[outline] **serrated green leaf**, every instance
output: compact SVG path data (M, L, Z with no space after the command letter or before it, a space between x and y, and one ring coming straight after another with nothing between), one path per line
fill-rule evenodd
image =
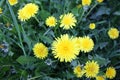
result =
M109 59L104 58L98 55L95 55L93 59L99 63L99 65L104 66L105 66L110 62Z

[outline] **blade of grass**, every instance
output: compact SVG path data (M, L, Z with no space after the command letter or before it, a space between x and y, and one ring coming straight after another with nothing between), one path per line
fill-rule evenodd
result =
M98 4L99 3L95 3L85 16L86 19L87 17L92 11Z
M2 6L5 0L1 0L0 3L0 8Z
M28 36L27 36L23 27L21 27L22 29L22 35L23 33L24 41L27 43L29 50L28 56L30 53L32 48L31 43L32 45L31 41Z
M7 0L7 4L10 11L10 13L12 17L15 27L17 31L19 40L20 40L20 44L22 48L24 54L26 57L26 53L23 45L21 36L20 31L20 29L16 18L12 8L9 4Z

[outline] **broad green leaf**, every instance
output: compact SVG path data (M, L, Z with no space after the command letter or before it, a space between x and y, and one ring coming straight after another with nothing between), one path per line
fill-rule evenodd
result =
M45 10L41 10L39 14L41 15L39 16L43 19L41 20L45 20L49 15L50 17L50 13L49 12Z
M72 9L72 13L77 16L79 15L79 9L76 7Z
M29 63L32 63L36 61L36 58L29 56L21 56L17 58L16 61L22 65Z

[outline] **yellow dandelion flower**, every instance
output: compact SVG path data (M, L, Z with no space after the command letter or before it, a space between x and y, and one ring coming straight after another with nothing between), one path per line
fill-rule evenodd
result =
M85 65L84 69L85 67L85 73L87 74L85 74L87 78L91 78L96 77L96 76L99 72L99 64L95 61L88 61Z
M82 5L85 6L89 6L91 4L91 0L82 0Z
M96 80L104 80L106 79L102 76L98 76L97 75Z
M110 28L108 32L108 36L112 39L117 39L119 36L119 32L117 28Z
M96 0L100 3L104 1L105 0Z
M65 61L66 62L70 62L77 57L75 56L79 54L79 49L75 43L75 41L73 37L69 37L68 34L64 34L66 35L61 35L61 37L56 39L53 43L52 46L52 50L54 51L52 51L54 55L54 57L59 59L61 63L62 62Z
M32 3L29 3L25 5L22 9L18 10L18 18L22 21L24 21L30 19L30 18L35 16L36 13L37 15L37 13L39 9L39 8L36 4Z
M79 49L80 51L81 49L81 42L82 38L81 37L78 37L74 38Z
M46 21L46 25L50 27L55 27L57 23L57 19L55 17L51 16L47 18Z
M85 52L86 53L92 51L94 47L94 43L92 39L88 36L86 36L82 38L81 41L81 51Z
M65 14L61 16L61 20L60 24L61 22L60 27L63 27L63 29L67 29L65 30L72 28L74 27L72 26L76 26L77 19L76 21L76 19L72 13L67 13L69 14Z
M39 8L36 4L32 3L29 3L25 5L24 8L24 9L27 13L26 14L31 17L34 17L37 12L38 12Z
M8 1L10 5L14 5L18 3L18 0L8 0Z
M110 79L112 79L116 76L116 72L115 68L111 67L108 67L106 71L106 77Z
M0 8L0 14L2 14L2 8Z
M95 23L90 23L89 28L91 29L95 29L96 26Z
M46 57L47 57L48 53L48 49L45 45L41 43L36 43L38 44L35 44L33 49L34 55L38 58L42 59Z
M18 19L20 19L22 21L28 20L30 17L26 16L26 11L22 10L24 9L19 9L21 10L18 10Z
M74 70L74 74L79 78L83 76L84 72L84 70L82 70L80 65L79 65L75 67Z

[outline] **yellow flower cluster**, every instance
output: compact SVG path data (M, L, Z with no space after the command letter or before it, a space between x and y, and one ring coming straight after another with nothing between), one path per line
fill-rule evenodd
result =
M18 3L18 0L8 0L9 4L13 6L14 5Z
M76 19L72 13L66 13L68 14L64 14L60 16L60 27L64 27L62 28L67 30L74 27L75 26L76 26L77 19L76 21ZM57 19L55 17L51 16L47 18L46 21L45 21L47 26L51 27L55 27L56 25Z
M76 38L71 37L71 38L67 35L69 34L64 34L66 35L61 35L61 37L56 39L53 43L52 46L53 54L56 56L54 57L60 59L61 62L65 61L66 62L70 62L74 59L75 59L78 54L79 56L79 52L80 50L86 52L84 53L89 52L92 50L93 50L94 44L93 40L89 37L87 36L79 38L75 37Z
M63 61L67 62L71 62L74 58L75 60L78 54L79 55L80 50L86 52L84 53L89 52L93 49L94 45L94 43L92 39L91 38L87 36L79 38L75 37L76 38L72 37L68 37L70 36L67 34L63 35L60 35L62 36L55 39L57 40L53 41L52 46L52 52L55 58L57 58L61 61L59 62L65 62ZM42 47L44 46L40 43L41 44L36 44L33 49L34 53L37 57L43 56L45 55L41 55L41 50L42 51L44 47ZM43 53L47 55L47 51L46 48L44 51L46 52L42 52Z
M37 15L37 13L39 9L39 8L36 4L32 3L29 3L25 5L22 9L18 10L18 19L21 19L19 20L24 21L30 19L30 18L35 16L36 13Z
M96 63L98 62L93 60L91 61L87 61L85 65L86 66L81 66L79 65L75 67L74 67L73 71L76 76L76 77L80 78L84 75L88 78L96 78L96 80L106 80L106 78L112 79L116 76L116 72L115 68L111 67L108 67L106 71L105 75L99 75L100 69L100 67L98 63Z
M55 39L52 44L52 53L54 57L55 58L56 58L61 62L70 62L77 58L77 57L80 53L80 51L86 53L91 52L94 48L94 41L89 36L77 37L69 36L68 34L64 34L59 37L55 38ZM99 75L100 66L99 65L97 62L98 61L87 61L84 67L82 68L83 67L79 65L75 67L73 71L75 75L79 78L80 78L84 75L88 78L96 78L96 80L105 80L105 78L113 79L116 75L116 71L115 68L111 67L107 68L105 75ZM54 27L58 24L56 23L59 22L61 27L66 30L71 29L76 26L77 21L74 15L75 14L69 13L65 14L63 14L60 16L60 20L58 20L53 16L49 16L46 20L45 22L46 26L53 27ZM31 3L27 4L23 7L23 8L18 11L18 18L22 21L24 21L30 19L30 18L35 16L35 15L38 11L39 7L35 4ZM42 43L38 43L34 45L33 49L34 55L38 58L43 59L48 56L48 48ZM119 30L115 28L110 28L108 32L108 36L112 39L115 39L119 37ZM82 5L85 6L89 6L91 4L91 0L82 0ZM89 28L93 30L94 29L96 28L96 24L94 23L90 23L89 26ZM96 0L100 3L104 1L102 0Z
M74 73L77 77L81 77L85 74L86 77L88 78L92 78L96 77L99 72L99 64L95 61L87 61L84 67L83 66L83 70L80 65L76 66L73 71L74 71Z

